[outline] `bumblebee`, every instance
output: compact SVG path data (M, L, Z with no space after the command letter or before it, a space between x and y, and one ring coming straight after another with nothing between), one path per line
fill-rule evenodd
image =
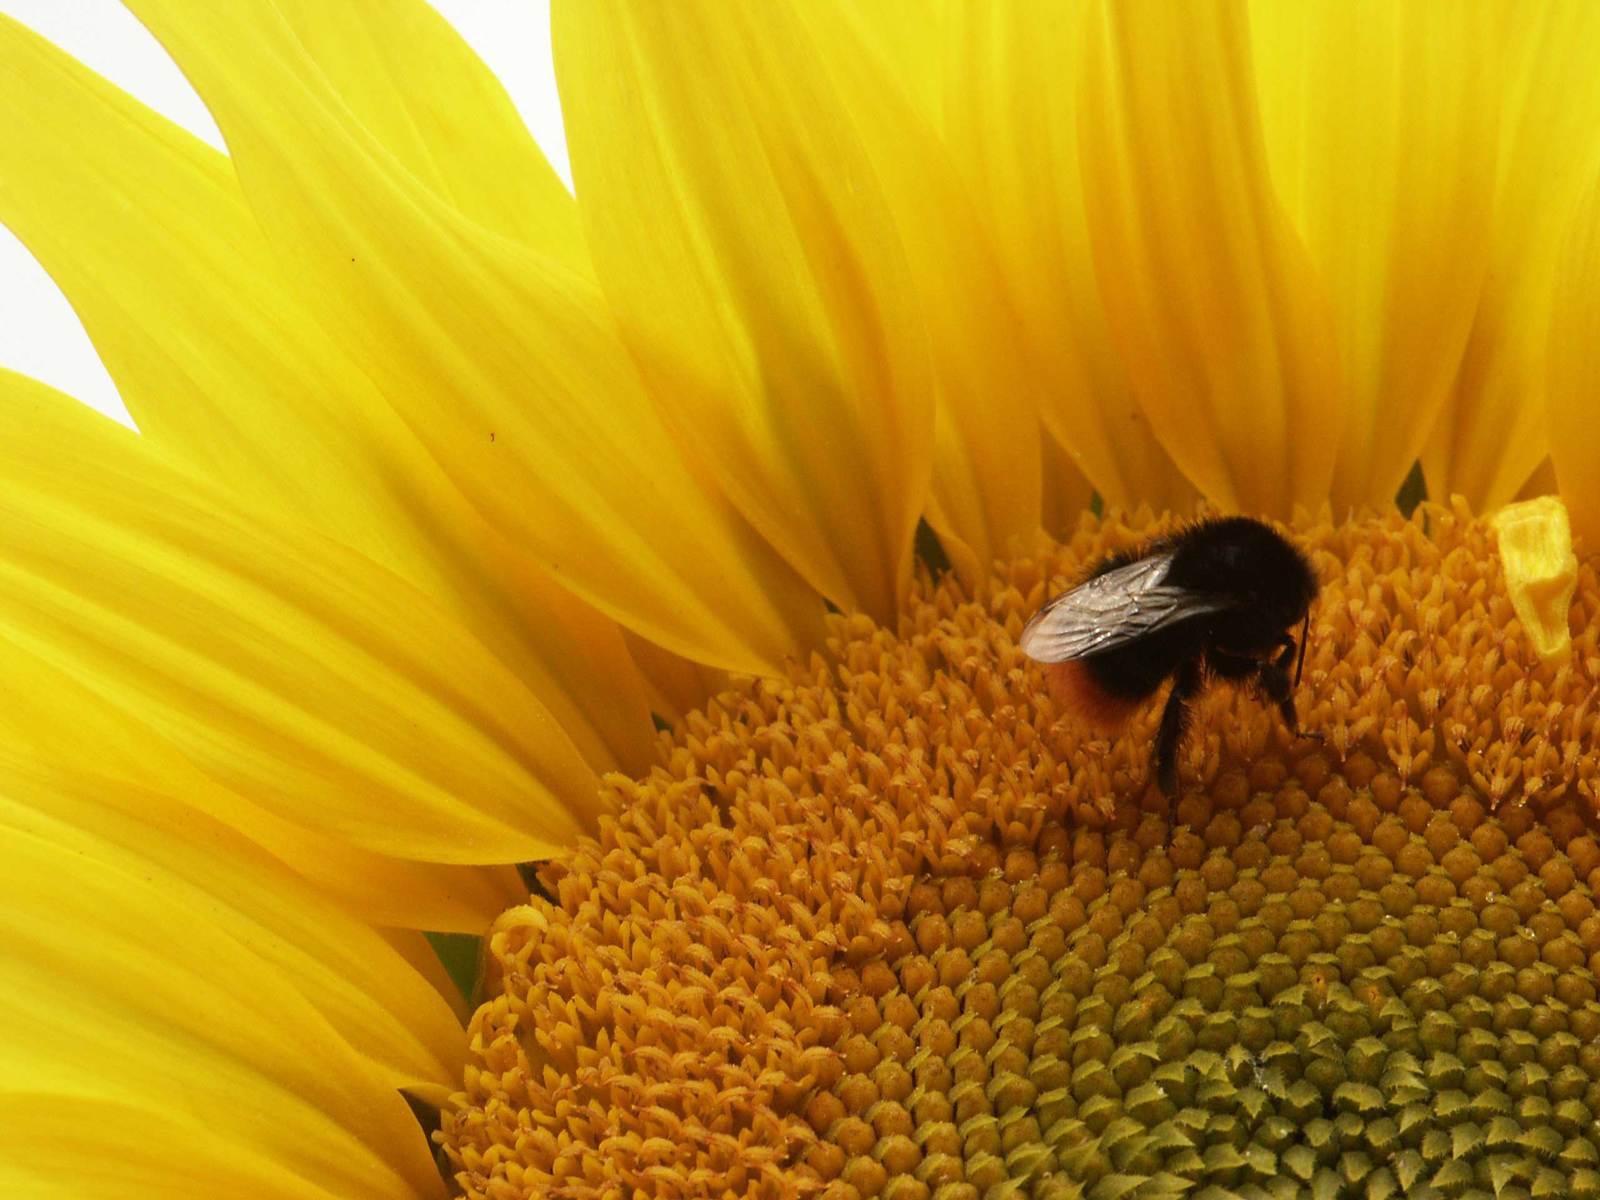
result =
M1178 789L1177 761L1192 702L1213 678L1251 684L1277 706L1291 731L1299 734L1292 692L1303 668L1310 609L1319 589L1309 561L1297 548L1266 524L1246 517L1207 519L1100 563L1083 582L1051 599L1025 626L1019 642L1024 653L1044 665L1054 695L1093 726L1109 732L1120 728L1169 678L1172 682L1152 752L1152 771L1169 802Z

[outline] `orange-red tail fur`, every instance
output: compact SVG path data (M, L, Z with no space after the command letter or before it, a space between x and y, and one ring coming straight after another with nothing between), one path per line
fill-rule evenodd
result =
M1043 664L1043 669L1050 692L1058 707L1068 710L1097 732L1112 733L1122 728L1141 705L1142 701L1113 696L1100 686L1084 663L1079 661Z

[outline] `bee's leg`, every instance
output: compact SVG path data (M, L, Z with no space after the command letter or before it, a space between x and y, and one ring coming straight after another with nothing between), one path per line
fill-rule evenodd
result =
M1179 668L1162 715L1152 754L1152 763L1159 787L1168 802L1168 835L1170 840L1172 824L1171 804L1178 791L1177 755L1187 723L1189 703L1202 687L1203 679L1198 658L1183 662Z
M1292 691L1290 672L1298 647L1291 637L1285 635L1272 659L1264 660L1218 649L1209 652L1206 660L1208 668L1219 678L1255 681L1269 700L1278 707L1291 733L1299 737L1322 741L1322 734L1299 729Z
M1256 673L1263 691L1278 707L1291 733L1298 737L1321 741L1324 737L1319 733L1299 729L1289 673L1289 666L1294 660L1297 647L1291 638L1285 635L1285 644L1271 661L1258 664Z
M1284 633L1278 644L1278 652L1273 660L1273 665L1285 674L1286 679L1290 664L1294 662L1298 646L1292 635Z

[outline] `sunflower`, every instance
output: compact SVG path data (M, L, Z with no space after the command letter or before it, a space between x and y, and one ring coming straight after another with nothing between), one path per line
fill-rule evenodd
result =
M0 376L0 839L7 867L0 1176L9 1195L248 1196L934 1196L1600 1194L1600 846L1595 837L1599 581L1571 540L1599 535L1600 335L1600 10L1591 5L651 3L558 0L552 19L578 199L557 181L494 79L423 0L129 0L205 99L229 147L214 153L10 20L0 21L0 213L71 299L142 432L134 435L23 376ZM1322 578L1299 706L1321 741L1295 741L1256 699L1217 688L1199 705L1172 823L1145 770L1154 713L1107 741L1060 713L1015 638L1059 581L1197 511L1197 504L1280 520ZM486 935L472 1013L426 934ZM1406 479L1449 502L1394 506Z

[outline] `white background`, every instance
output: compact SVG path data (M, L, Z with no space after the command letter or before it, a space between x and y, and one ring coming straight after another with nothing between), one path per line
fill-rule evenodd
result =
M223 141L205 108L166 53L116 0L0 0L0 12L17 18L119 86L220 149ZM26 249L0 225L0 366L26 373L126 421L126 411L71 307ZM431 0L501 79L538 142L570 186L570 176L550 54L549 0Z

